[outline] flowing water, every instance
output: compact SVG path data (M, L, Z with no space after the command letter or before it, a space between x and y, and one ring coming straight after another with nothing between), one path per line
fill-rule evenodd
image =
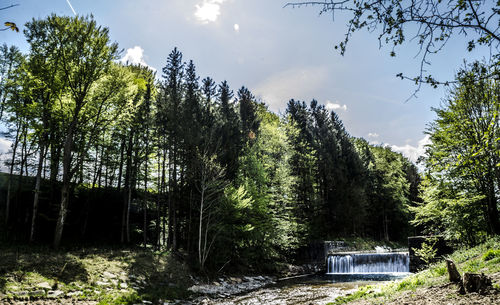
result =
M361 274L374 273L409 273L409 256L407 252L391 252L389 253L361 253L339 254L330 255L327 259L327 274L333 274L346 273L350 274L357 273Z

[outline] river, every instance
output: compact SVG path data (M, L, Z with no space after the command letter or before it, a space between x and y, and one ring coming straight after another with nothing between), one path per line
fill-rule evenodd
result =
M298 304L326 304L333 301L339 296L346 295L363 286L381 283L404 277L408 274L372 274L368 275L358 274L345 274L341 275L316 275L283 280L263 288L253 291L222 299L206 300L201 303L213 305L243 305L266 304L272 305L283 304L289 305Z

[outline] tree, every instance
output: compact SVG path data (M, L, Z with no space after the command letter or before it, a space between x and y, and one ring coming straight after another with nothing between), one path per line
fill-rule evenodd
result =
M96 24L92 17L59 17L54 14L45 19L34 20L27 24L27 28L36 28L41 31L34 32L30 44L37 45L39 41L48 40L41 47L53 61L58 60L58 68L55 72L61 74L60 78L66 81L66 93L62 100L60 112L63 118L64 141L63 150L63 180L59 213L54 238L54 247L58 248L60 244L66 217L70 193L70 184L76 171L80 168L80 163L76 162L74 151L75 138L85 122L84 114L89 108L100 109L101 100L89 101L88 97L93 86L108 69L117 54L117 45L110 43L107 28L102 28Z
M21 141L21 128L26 124L25 115L25 102L22 83L26 80L25 75L22 71L22 67L26 59L22 54L17 47L8 47L4 44L0 49L0 90L1 102L0 119L3 119L9 129L4 136L12 138L13 142L12 149L12 155L9 167L9 177L7 187L6 205L5 214L5 224L9 223L11 200L11 191L16 155L18 151L18 146ZM11 116L5 117L5 110Z
M302 1L290 2L285 6L298 7L310 5L321 7L320 13L345 13L350 15L344 40L334 47L343 55L350 39L355 32L364 29L370 32L378 32L379 45L386 44L391 46L390 56L396 56L396 47L410 41L416 41L420 47L419 54L421 60L419 76L409 78L400 73L398 77L411 79L419 85L426 83L436 86L441 83L447 84L449 82L436 80L431 74L427 74L427 67L430 63L429 55L440 52L450 39L455 35L466 37L469 41L466 50L471 51L477 47L492 48L497 51L493 55L491 66L497 66L500 61L498 52L500 45L500 28L499 17L500 3L478 0L452 0L448 1L436 0L415 0L411 1L391 0L326 0L322 1Z
M217 133L220 137L221 145L224 148L218 155L219 162L226 168L226 177L230 180L235 179L238 166L238 159L240 154L242 143L242 137L240 129L240 120L231 99L233 98L233 93L228 85L227 81L223 81L218 88L218 117L219 125Z
M169 177L168 182L168 247L177 250L178 245L177 240L178 232L177 213L177 209L179 197L179 170L181 153L182 137L182 132L181 128L182 124L180 115L182 108L184 90L183 85L183 78L185 66L182 60L182 54L176 47L174 50L168 55L167 64L163 69L163 78L165 79L163 87L163 99L159 107L159 113L161 120L160 124L166 124L159 128L165 128L166 136L162 135L164 142L164 149L168 151L169 169L168 173ZM166 155L163 158L165 161Z
M441 189L447 189L449 185L454 185L446 197L453 198L457 201L455 207L466 204L476 205L479 201L483 212L484 222L486 226L485 230L490 234L500 234L500 224L498 208L498 191L500 183L500 125L499 121L500 109L499 97L500 93L500 85L497 79L488 77L491 73L490 69L479 63L475 63L459 71L457 78L458 84L454 86L442 107L433 109L437 116L436 120L430 124L427 132L430 136L431 143L426 150L425 163L430 175L430 187L437 185ZM425 205L434 203L431 195L426 197L431 198ZM459 187L462 191L457 191L455 187ZM466 209L462 209L463 213L468 213ZM420 216L417 210L417 218Z
M224 170L216 161L215 155L211 154L206 150L199 153L196 163L199 177L196 186L199 193L199 207L198 242L198 262L201 270L204 270L206 262L208 258L218 234L220 233L217 227L217 218L220 207L216 206L220 200L221 194L227 183L224 179Z

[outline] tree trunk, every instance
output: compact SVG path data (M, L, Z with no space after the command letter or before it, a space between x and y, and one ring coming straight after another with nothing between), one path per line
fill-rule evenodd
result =
M446 259L447 268L450 282L459 283L462 281L461 276L455 264L452 260L448 259Z
M34 242L35 233L36 225L36 219L38 211L39 201L39 196L41 183L41 179L44 161L45 159L45 151L46 153L45 145L41 143L38 164L37 168L36 181L34 193L33 207L32 216L31 228L30 237L30 242Z
M488 218L492 233L496 235L500 235L500 228L499 215L497 205L497 199L495 195L495 189L493 177L492 178L489 174L487 203L488 207Z
M131 174L132 168L132 146L133 134L131 130L128 141L128 144L126 158L126 170L125 175L124 190L123 195L124 201L122 215L121 243L125 243L129 239L128 226L130 203Z
M65 141L64 145L63 162L63 183L61 191L61 195L60 208L57 222L55 232L53 245L55 249L59 248L63 232L63 230L66 218L68 204L69 202L70 184L72 176L71 164L72 154L74 128L75 129L78 120L74 119L68 128L68 132Z
M148 188L148 167L149 149L148 144L146 141L145 155L145 159L144 178L144 187L143 210L143 238L144 248L146 248L147 242L147 210ZM148 130L147 129L146 134L148 134Z
M123 135L122 140L120 146L120 155L119 166L118 179L117 190L120 191L121 189L121 184L123 171L123 167L124 159L123 161L124 155L125 138Z
M202 239L203 235L202 232L203 222L204 202L204 186L202 183L201 190L200 207L199 222L198 243L198 252L200 268L202 271L204 267L203 264L202 256L203 258L202 251Z
M464 288L467 293L476 293L483 294L487 292L488 290L492 288L492 283L491 279L487 276L483 274L467 273L465 273L463 279L463 284Z
M19 141L19 128L17 128L16 133L15 139L13 147L12 155L9 172L9 177L7 186L6 207L5 221L6 225L8 225L10 212L11 190L12 186L13 174L15 159L16 154Z

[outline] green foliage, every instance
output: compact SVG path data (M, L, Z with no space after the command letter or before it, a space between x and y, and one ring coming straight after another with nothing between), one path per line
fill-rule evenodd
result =
M498 234L500 230L497 205L498 199L496 192L499 182L498 178L500 173L496 165L500 159L499 148L500 127L498 123L498 117L500 110L498 81L488 77L489 71L478 62L459 72L457 76L458 83L451 91L448 99L442 108L436 109L437 118L429 127L427 132L432 143L426 149L425 163L428 173L423 184L423 202L411 209L415 214L414 224L425 226L428 232L444 234L447 239L473 246L484 239L487 234Z
M437 249L435 246L438 240L437 238L429 238L423 243L422 244L420 249L413 249L415 250L415 254L419 257L427 264L431 263L435 258L437 253Z
M488 261L498 257L500 257L500 249L490 249L482 257L484 261Z

